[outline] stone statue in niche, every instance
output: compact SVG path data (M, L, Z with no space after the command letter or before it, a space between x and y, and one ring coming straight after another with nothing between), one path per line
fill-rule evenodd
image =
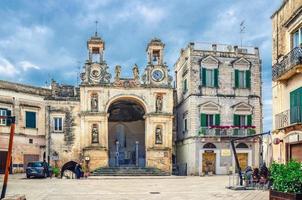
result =
M115 70L115 80L118 81L120 80L121 74L121 66L120 65L116 65Z
M95 111L94 112L98 111L98 95L97 94L93 94L92 96L91 94L91 111Z
M99 143L99 136L98 125L97 124L93 124L92 129L92 134L91 132L92 136L92 143L95 143L93 144L98 143Z
M162 106L163 102L162 97L161 95L157 95L156 98L156 112L161 112L162 110Z
M158 144L162 144L162 131L161 127L156 127L155 134L155 143Z
M134 80L139 80L139 70L137 65L135 64L133 68L133 74Z

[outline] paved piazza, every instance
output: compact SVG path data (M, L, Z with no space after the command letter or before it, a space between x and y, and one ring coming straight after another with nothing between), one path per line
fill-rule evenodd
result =
M90 199L88 200L101 199L103 200L108 199L154 199L173 200L182 199L189 200L193 199L218 200L268 200L268 191L233 191L224 188L228 183L228 176L198 177L178 177L174 176L168 177L98 177L80 180L70 179L58 179L54 178L50 179L25 179L24 176L18 175L14 175L10 177L8 190L8 194L25 194L28 200L42 200L46 199L57 200L70 199L74 200L81 199Z

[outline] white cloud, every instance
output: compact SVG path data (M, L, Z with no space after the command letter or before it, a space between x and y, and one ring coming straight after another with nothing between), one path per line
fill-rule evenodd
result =
M0 58L0 72L1 78L9 78L7 77L11 78L20 73L21 72L17 69L16 68L13 64L6 59L1 57Z
M35 69L39 70L40 68L37 66L28 61L24 60L26 61L22 61L17 64L20 65L23 70L26 71L30 69Z

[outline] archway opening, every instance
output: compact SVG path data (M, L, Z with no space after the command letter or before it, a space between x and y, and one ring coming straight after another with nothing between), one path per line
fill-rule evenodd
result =
M121 99L116 101L115 101L109 106L108 111L109 116L108 119L108 136L109 158L109 166L112 167L135 166L143 167L145 164L145 123L144 119L145 111L144 107L138 102L132 99Z

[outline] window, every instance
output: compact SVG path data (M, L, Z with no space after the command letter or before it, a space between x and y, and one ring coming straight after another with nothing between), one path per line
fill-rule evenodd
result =
M54 121L53 119L54 123L54 131L60 132L58 131L63 131L63 121L62 117L54 117Z
M201 114L201 127L202 127L215 126L213 125L219 126L220 124L220 114Z
M7 110L5 109L0 109L0 116L7 116ZM0 121L0 125L5 126L7 121L5 118L1 118Z
M210 69L202 68L202 85L208 87L218 87L218 69Z
M297 123L302 121L302 112L301 114L302 108L302 87L299 88L291 92L290 93L290 123Z
M293 48L297 47L301 47L300 46L302 42L302 27L300 28L292 34L292 44Z
M235 113L234 118L234 126L251 126L252 124L252 115L236 115Z
M235 70L235 88L250 88L251 82L251 74L249 70Z
M33 139L29 139L29 144L33 144Z
M186 93L188 89L187 84L187 79L184 79L183 84L183 93L185 94Z
M25 111L27 112L25 112L26 122L25 127L28 128L36 128L36 112Z
M184 118L183 125L183 131L184 133L188 131L187 122L187 118Z

